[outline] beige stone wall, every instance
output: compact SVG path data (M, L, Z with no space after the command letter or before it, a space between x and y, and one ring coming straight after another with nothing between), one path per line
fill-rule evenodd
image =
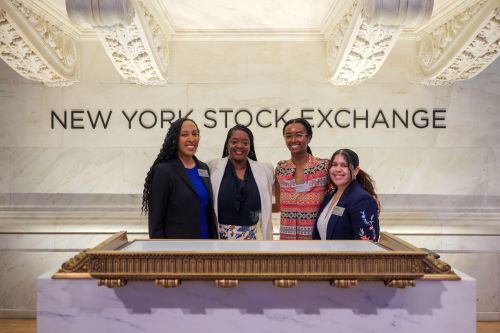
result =
M0 63L0 278L0 316L23 316L34 313L35 277L46 271L55 270L62 261L82 249L93 246L114 231L127 230L142 238L147 229L145 219L139 215L139 201L145 175L162 142L167 128L142 129L135 120L130 130L121 110L129 114L150 109L159 114L162 108L194 110L192 116L202 128L202 138L198 155L203 161L220 156L226 133L221 112L217 116L219 123L216 129L205 128L204 113L208 109L248 109L254 114L262 108L283 111L290 108L287 118L299 116L302 108L313 108L315 131L311 146L316 155L329 157L336 148L349 147L359 152L362 166L376 179L378 192L382 195L382 229L396 233L417 245L435 250L456 267L478 279L478 311L483 319L500 319L500 247L500 177L500 114L500 65L497 61L474 79L442 87L427 87L418 82L414 42L402 40L398 43L379 73L372 79L356 87L335 87L328 83L324 44L320 42L202 43L176 42L172 54L167 86L145 87L124 82L114 70L99 43L81 42L82 56L79 71L80 82L65 88L48 87L22 79L4 64ZM317 111L342 108L368 110L371 118L381 109L389 116L393 110L446 108L446 129L422 128L386 128L380 124L373 128L317 128L322 118ZM60 114L65 109L113 111L108 129L93 129L87 120L79 122L86 129L51 129L51 109ZM274 163L289 156L282 138L281 125L277 128L251 127L255 134L258 159Z

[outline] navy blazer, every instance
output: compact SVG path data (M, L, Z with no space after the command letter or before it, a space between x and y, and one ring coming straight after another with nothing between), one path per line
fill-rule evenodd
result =
M380 232L376 201L361 185L357 180L351 182L338 201L337 206L345 208L341 216L332 214L328 222L326 235L326 239L331 240L352 240L365 239L378 241ZM335 190L325 196L318 213L318 218L325 207L336 192ZM320 239L316 221L313 231L313 239Z
M150 192L151 198L148 217L149 229L149 234L150 238L200 239L200 202L196 191L181 161L178 158L157 164L153 169ZM206 188L209 195L209 201L207 211L207 219L210 238L217 238L216 218L213 206L213 193L209 177L201 177L203 183ZM207 165L195 158L196 163L198 168L206 170L208 175L209 170Z

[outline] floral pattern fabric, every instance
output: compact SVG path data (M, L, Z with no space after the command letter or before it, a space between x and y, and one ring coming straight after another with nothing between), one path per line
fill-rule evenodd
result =
M257 225L247 226L228 225L224 224L219 224L219 233L220 239L237 240L255 240L257 233Z
M361 240L367 240L378 241L377 236L377 235L374 224L375 223L374 219L375 215L373 213L370 217L370 220L367 219L364 211L360 211L361 219L364 225L363 227L359 229L358 235Z

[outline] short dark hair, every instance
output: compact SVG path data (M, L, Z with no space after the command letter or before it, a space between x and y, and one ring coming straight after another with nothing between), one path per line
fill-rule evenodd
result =
M222 156L223 158L228 156L229 154L228 147L228 143L231 137L235 131L242 131L246 133L249 137L250 141L250 147L248 157L249 158L255 161L257 161L254 144L254 139L252 131L246 126L239 124L238 124L229 129L224 145Z
M285 135L285 131L286 127L292 124L298 123L303 125L306 130L306 134L308 135L310 139L312 139L313 133L311 124L305 119L303 118L295 118L289 120L284 124L283 129L283 135ZM312 156L312 151L308 144L307 146L307 153L311 154Z

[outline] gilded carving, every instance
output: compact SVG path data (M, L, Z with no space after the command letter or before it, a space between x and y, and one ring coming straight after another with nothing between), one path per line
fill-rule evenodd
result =
M125 285L128 280L149 280L160 286L168 288L179 286L182 280L212 280L220 287L228 288L237 286L240 281L272 281L275 286L287 288L297 285L298 281L328 281L332 286L344 288L356 286L360 281L384 281L389 286L400 287L413 285L416 279L459 279L447 264L437 259L428 253L386 232L381 234L379 245L383 251L367 252L352 252L292 253L243 251L189 252L150 251L132 252L119 250L128 245L126 232L120 232L99 244L94 248L79 254L63 265L65 271L61 271L54 277L61 278L85 278L71 275L71 272L84 272L91 276L100 280L99 285L114 287Z
M273 285L277 287L284 288L290 288L294 287L298 285L298 280L294 279L279 279L273 281Z
M403 289L407 287L413 287L416 285L416 281L415 280L397 279L394 279L390 280L385 280L384 283L386 286L391 287Z
M346 279L335 279L337 280L332 280L330 281L330 285L341 288L348 288L352 287L357 286L358 282L358 280Z
M46 85L65 86L74 84L76 75L76 50L75 41L54 24L50 22L19 1L15 0L0 0L0 55L5 62L21 75L28 79L45 83Z
M453 273L451 266L445 262L436 258L432 255L428 255L424 260L424 272L427 274L446 274Z
M238 284L238 280L234 279L217 279L216 278L215 283L217 287L230 288L236 287Z
M104 270L104 265L102 261L100 260L93 260L90 267L91 271L99 272L103 272Z
M166 288L170 288L177 287L181 285L181 280L177 279L155 279L155 284L162 287Z
M481 0L441 25L432 32L422 35L419 40L419 53L421 66L424 77L423 82L429 85L440 85L449 84L459 80L465 80L475 76L495 60L499 53L500 33L500 7L498 2L494 0Z
M98 282L98 286L105 286L109 288L116 288L125 286L127 284L127 280L125 279L115 279L109 278L111 279L100 279Z
M89 271L89 257L88 257L86 252L87 250L84 251L77 254L73 257L62 264L61 268L59 269L58 273L88 273Z

